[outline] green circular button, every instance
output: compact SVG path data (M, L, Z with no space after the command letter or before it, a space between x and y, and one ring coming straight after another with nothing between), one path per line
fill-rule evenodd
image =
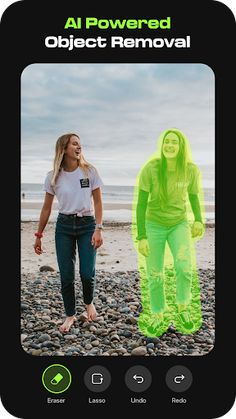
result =
M47 391L51 392L52 393L57 394L65 392L69 387L71 385L72 379L70 371L64 366L59 364L53 364L45 369L42 376L42 382Z

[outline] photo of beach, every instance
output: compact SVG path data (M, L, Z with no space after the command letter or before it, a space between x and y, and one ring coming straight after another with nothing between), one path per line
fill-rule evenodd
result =
M202 64L34 64L22 71L21 83L21 205L21 344L24 351L33 356L183 356L207 355L213 348L215 335L215 204L214 130L214 75L211 69ZM204 199L205 235L195 245L203 319L201 328L193 334L181 334L172 323L161 337L147 337L138 328L138 318L143 309L142 305L138 257L132 236L134 187L139 170L155 150L158 136L162 130L177 126L186 133L191 144L192 156L201 171ZM96 269L96 284L94 302L98 314L95 321L89 322L83 315L84 310L78 256L76 262L76 320L68 333L62 334L59 329L65 315L60 288L61 284L55 249L55 225L58 213L58 204L56 198L43 238L43 254L37 255L34 251L33 246L45 193L43 180L52 168L55 142L61 133L74 132L79 134L87 160L96 165L104 184L102 188L103 206L104 244L97 250ZM175 281L172 272L166 271L166 287Z

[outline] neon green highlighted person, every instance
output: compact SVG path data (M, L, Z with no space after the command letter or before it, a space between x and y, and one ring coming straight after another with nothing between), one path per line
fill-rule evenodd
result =
M168 328L172 322L177 331L185 334L194 333L201 327L202 321L200 297L200 288L197 271L194 245L194 241L202 237L204 233L204 225L203 194L201 186L201 175L197 166L193 163L187 138L180 130L174 128L164 131L160 136L158 143L158 149L148 160L139 172L134 192L132 233L133 239L138 255L138 266L140 274L141 301L143 310L138 319L138 324L141 331L145 336L161 336Z

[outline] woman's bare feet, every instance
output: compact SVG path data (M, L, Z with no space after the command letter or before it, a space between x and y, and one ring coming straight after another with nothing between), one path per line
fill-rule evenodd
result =
M63 333L69 332L70 329L76 319L76 317L74 316L69 316L71 317L66 317L66 319L64 323L59 327L59 331Z
M93 303L86 305L86 309L87 313L88 321L92 321L96 319L97 315L97 313L95 307Z

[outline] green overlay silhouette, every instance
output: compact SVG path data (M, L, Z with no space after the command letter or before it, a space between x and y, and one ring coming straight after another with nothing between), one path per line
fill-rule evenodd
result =
M132 237L138 256L138 267L140 275L140 285L142 310L139 316L138 323L141 333L150 337L161 336L172 323L176 330L184 334L194 333L202 326L202 320L200 290L196 260L195 242L203 236L205 228L205 221L204 200L200 170L192 160L190 147L187 138L180 130L173 128L163 131L158 140L157 149L145 163L137 175L133 198L132 211Z

